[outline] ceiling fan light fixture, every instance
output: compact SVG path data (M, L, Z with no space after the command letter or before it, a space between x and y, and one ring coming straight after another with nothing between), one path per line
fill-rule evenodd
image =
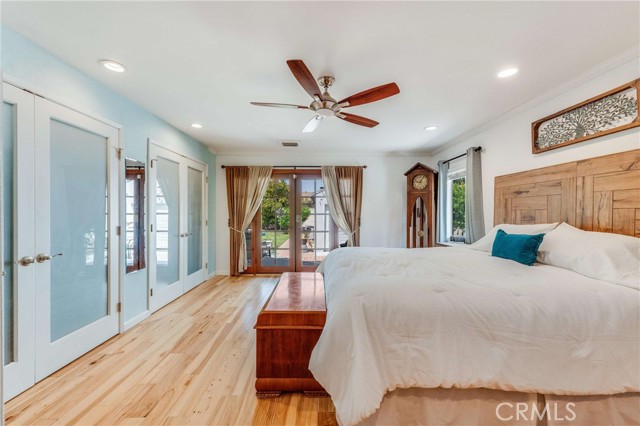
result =
M107 69L114 72L121 73L125 72L126 68L124 65L118 62L111 60L103 59L98 61L101 65L102 65Z
M501 71L497 74L497 77L500 78L505 78L510 77L518 73L519 71L519 69L514 67L512 68L508 68Z
M322 116L316 115L315 117L311 119L303 129L303 133L309 133L314 131L319 125L323 118Z
M303 89L313 100L308 107L290 104L257 102L249 102L253 105L283 108L306 109L312 111L315 115L302 131L308 133L315 130L323 118L336 117L350 123L370 128L377 126L379 122L353 114L343 113L341 109L376 102L398 94L400 90L396 83L385 84L357 93L338 102L329 94L328 89L335 81L334 76L323 76L316 80L302 60L298 59L287 60L287 64L295 78ZM324 87L324 91L320 90L320 86Z

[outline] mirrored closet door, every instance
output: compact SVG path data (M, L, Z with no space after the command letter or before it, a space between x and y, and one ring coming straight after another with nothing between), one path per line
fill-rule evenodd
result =
M149 295L151 312L155 311L204 281L207 275L206 250L206 165L200 163L158 146L153 143L149 143L149 190L152 195L149 198L150 224L150 284Z
M14 396L118 333L119 319L117 310L119 266L119 248L117 231L119 211L118 144L118 130L102 122L4 83L3 118L3 258L5 307L4 314L5 398Z

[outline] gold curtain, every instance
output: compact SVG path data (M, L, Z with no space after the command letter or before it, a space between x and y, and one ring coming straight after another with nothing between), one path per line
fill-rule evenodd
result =
M348 246L360 246L360 230L362 199L363 168L360 166L325 166L321 168L331 216L341 230L349 235Z
M245 233L260 206L268 185L272 171L272 167L226 166L226 172L227 194L230 236L230 274L235 276L245 271L247 266Z

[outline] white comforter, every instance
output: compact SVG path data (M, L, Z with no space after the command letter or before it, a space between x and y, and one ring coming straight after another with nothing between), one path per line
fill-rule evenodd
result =
M386 392L398 388L421 387L487 388L556 394L609 394L640 390L640 291L584 277L573 272L545 265L525 266L509 260L491 257L488 253L460 248L417 249L348 248L331 251L319 269L324 273L328 315L325 328L311 358L310 371L331 395L341 424L353 425L375 413Z

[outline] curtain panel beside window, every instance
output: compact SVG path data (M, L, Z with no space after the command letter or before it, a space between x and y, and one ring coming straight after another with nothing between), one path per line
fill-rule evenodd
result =
M473 243L485 235L483 207L482 180L481 150L474 147L467 149L466 160L465 208L465 243L469 244Z
M347 246L360 246L360 229L362 200L363 168L360 166L322 166L321 171L327 197L330 214L332 218L339 228L349 236Z
M227 166L225 169L226 173L227 195L230 236L230 274L234 276L238 275L247 269L246 244L244 233L250 225L260 206L268 185L272 172L272 167L266 166L251 167L243 166Z
M449 241L449 236L447 232L447 207L448 203L447 198L447 190L449 166L448 162L440 161L438 163L438 177L437 222L437 242L445 242Z

